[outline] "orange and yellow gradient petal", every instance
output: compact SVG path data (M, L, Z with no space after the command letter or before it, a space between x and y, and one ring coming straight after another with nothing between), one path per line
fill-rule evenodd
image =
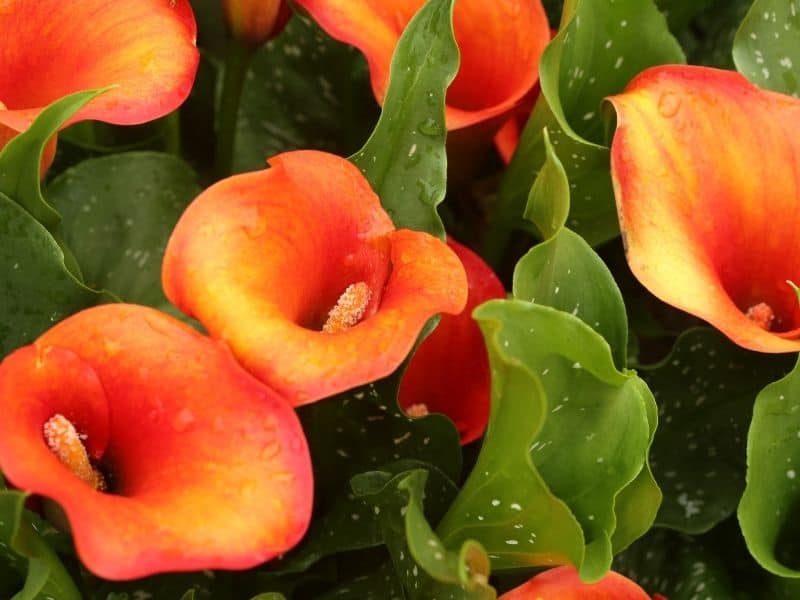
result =
M270 159L271 169L234 176L216 184L195 199L178 222L166 249L162 277L166 294L178 308L199 320L213 337L225 340L244 367L298 406L389 375L405 359L426 321L437 313L459 313L467 299L467 280L459 259L444 243L425 233L396 229L360 171L346 159L316 151L294 151Z
M737 73L701 67L667 66L648 69L633 80L623 94L609 98L617 113L618 126L611 149L612 172L620 221L630 266L638 280L661 300L707 321L742 347L763 352L796 352L800 350L800 303L792 284L800 282L800 100L756 88Z

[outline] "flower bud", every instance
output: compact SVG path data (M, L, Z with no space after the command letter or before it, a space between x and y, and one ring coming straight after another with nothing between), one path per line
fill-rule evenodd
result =
M223 9L228 26L233 35L247 46L255 48L263 44L281 31L290 17L291 13L286 0L223 0Z

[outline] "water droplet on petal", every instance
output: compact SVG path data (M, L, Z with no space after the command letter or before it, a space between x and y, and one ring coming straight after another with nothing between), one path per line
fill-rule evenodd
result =
M676 94L669 92L665 92L660 97L658 103L658 109L661 115L667 118L670 118L676 115L680 108L681 104L681 99Z

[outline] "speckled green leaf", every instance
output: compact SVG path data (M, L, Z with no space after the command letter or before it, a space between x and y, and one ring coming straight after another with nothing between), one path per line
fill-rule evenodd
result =
M327 556L382 545L383 539L379 514L367 500L353 493L351 485L348 481L345 489L340 491L331 502L323 502L301 544L282 559L272 563L267 570L275 574L298 573L304 571L321 559ZM427 512L431 519L439 521L455 494L456 489L450 478L432 464L406 459L379 466L380 472L388 476L399 474L409 470L425 469L431 476L430 485L438 492L428 501Z
M601 106L606 96L622 91L633 76L649 66L686 61L681 48L669 32L666 21L651 0L571 0L566 3L559 33L546 48L540 63L541 93L531 118L525 128L516 153L502 183L495 220L504 227L519 223L530 187L545 161L545 153L542 129L547 126L554 147L566 170L572 189L572 204L568 226L594 245L615 237L618 231L609 167L609 158Z
M14 491L2 490L0 494L0 563L10 565L19 575L25 586L15 594L12 600L45 600L49 598L61 600L80 600L81 596L77 588L54 551L39 535L24 510L25 494Z
M88 160L66 171L52 182L46 190L46 197L61 214L64 239L72 251L81 268L85 280L91 287L109 290L122 300L172 310L162 291L161 280L161 263L166 243L182 211L200 191L196 174L187 164L174 156L152 152L132 152Z
M800 578L800 547L798 543L800 506L800 397L800 362L789 375L763 389L756 399L747 440L747 465L746 486L738 510L738 516L744 536L751 554L765 569L779 576Z
M614 569L637 582L649 593L661 593L671 600L726 600L754 598L750 595L737 595L739 590L731 579L725 559L714 552L713 548L699 540L669 531L656 529L615 559Z
M657 524L694 534L706 531L734 512L744 487L745 438L754 400L760 389L786 373L791 367L790 357L753 353L738 347L717 331L704 328L689 330L680 337L669 356L658 364L642 368L639 373L653 391L659 406L660 422L651 451L651 464L665 496L657 518Z
M543 240L547 240L555 236L564 228L570 209L570 199L569 182L562 163L553 149L547 129L545 127L542 133L545 153L545 161L530 190L524 216L527 220L531 221Z
M611 347L617 369L625 367L628 338L627 319L623 299L610 271L583 238L563 226L570 204L569 184L561 162L555 154L545 132L546 161L531 190L526 213L546 239L528 252L518 263L514 271L513 292L516 298L549 306L575 315L603 336Z
M797 96L800 91L800 0L756 0L745 17L734 39L733 58L737 69L751 81L765 89Z
M489 427L476 467L438 530L446 544L471 537L480 540L492 557L495 570L569 562L579 567L584 578L591 581L601 577L612 563L612 536L616 528L615 498L638 477L644 467L651 436L652 397L645 384L632 373L617 371L607 342L578 318L553 308L516 300L497 300L482 305L474 312L487 340L493 377L493 402ZM636 530L652 522L657 506L644 502L638 506Z
M400 583L395 573L391 562L387 562L380 568L368 574L359 576L353 579L344 581L334 589L322 594L318 594L314 599L319 600L405 600Z
M245 82L237 124L233 163L235 172L264 169L266 158L287 150L302 149L317 149L347 155L359 148L368 136L378 116L378 108L372 96L366 63L360 52L354 48L333 40L308 18L295 15L281 34L255 53Z
M363 474L353 479L353 490L372 504L378 512L384 539L407 596L410 600L428 600L439 597L457 600L494 600L496 594L488 584L489 561L479 544L471 540L464 541L457 552L450 550L442 544L428 523L423 510L423 497L425 493L427 474L425 470L418 469L393 476L379 472ZM428 489L428 496L439 495L449 490Z
M62 250L47 229L22 208L0 192L0 297L3 301L0 313L0 358L14 349L31 342L52 325L67 316L98 301L98 295L84 286L67 271Z
M459 55L453 33L452 22L453 0L428 0L407 26L396 48L392 61L389 84L380 119L372 135L363 148L351 158L364 173L397 227L425 231L443 239L444 227L435 207L443 200L446 190L447 160L445 150L446 129L444 109L446 90L458 71Z
M309 442L315 469L315 487L318 497L326 498L340 490L342 485L361 472L372 470L391 462L403 459L409 459L431 464L442 470L452 480L458 480L461 469L461 448L458 433L452 421L441 415L434 414L418 419L410 419L398 409L396 399L399 371L386 379L354 389L329 399L301 407L298 411Z
M50 231L54 231L59 222L59 214L43 200L40 188L40 164L45 145L58 130L72 115L93 98L102 93L102 90L80 92L67 96L53 103L40 113L38 117L25 133L14 138L0 151L0 192L15 201Z

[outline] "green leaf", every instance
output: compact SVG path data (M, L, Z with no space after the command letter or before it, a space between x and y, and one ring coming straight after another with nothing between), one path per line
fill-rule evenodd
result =
M191 573L174 573L161 575L130 581L117 582L100 580L92 577L89 583L92 585L91 600L134 600L138 598L147 598L147 600L174 600L178 599L209 600L227 597L221 589L217 590L217 577L213 571L200 571Z
M452 15L454 0L428 0L407 26L396 47L391 66L389 84L381 115L375 130L363 148L350 159L364 172L397 227L425 231L444 239L444 227L435 209L445 196L447 163L445 148L446 130L444 107L447 88L454 78L459 66L459 55L453 32Z
M249 600L287 600L283 594L275 592L269 592L267 593L262 593L255 596Z
M451 480L459 480L461 470L461 448L458 433L452 421L441 415L432 414L422 418L410 419L398 409L396 399L399 371L395 375L325 400L301 407L298 411L308 439L315 468L315 488L319 498L332 497L354 476L361 472L373 470L384 464L404 459L416 460L436 466Z
M3 299L3 309L0 313L0 356L4 356L14 349L29 343L59 320L98 301L98 295L84 286L68 272L64 264L64 255L52 235L26 211L0 192L0 295Z
M569 184L560 161L550 145L545 131L546 161L531 190L526 213L545 237L545 241L531 249L516 265L513 281L513 291L516 298L549 306L575 315L603 336L611 347L617 368L625 368L628 339L627 319L623 299L611 273L600 258L581 237L563 226L570 203Z
M366 63L361 53L354 48L333 40L312 21L296 14L282 33L254 54L244 87L238 118L233 162L235 172L264 169L266 158L287 150L302 149L319 149L342 155L351 154L364 143L378 117L378 108L372 95ZM218 15L209 15L209 21Z
M95 90L75 93L58 100L43 110L28 130L12 139L0 152L0 193L15 201L50 231L54 231L60 220L58 213L44 201L40 188L40 166L44 148L52 137L67 120L88 102L106 90Z
M462 544L458 553L448 550L436 536L425 517L423 510L423 498L427 474L425 470L418 469L401 474L389 479L388 474L366 473L353 479L353 490L372 503L379 515L385 542L388 548L400 579L409 598L423 600L446 596L458 600L492 600L497 597L494 591L488 584L489 561L479 544L469 539Z
M0 562L6 562L24 578L24 586L11 600L41 600L49 597L61 600L81 600L81 595L56 554L38 534L24 511L25 493L5 490L0 492Z
M703 541L664 530L654 529L651 533L615 559L614 569L635 581L649 593L660 593L672 600L731 600L735 598L754 598L749 595L743 597L738 594L738 588L731 579L724 559Z
M163 293L161 283L161 264L165 247L174 226L186 206L200 191L195 172L183 161L170 155L151 152L134 152L87 160L64 172L47 187L46 196L63 217L62 226L65 241L72 250L88 284L99 289L107 289L125 301L153 306L165 310L173 310Z
M301 544L284 558L271 564L268 570L278 575L302 572L321 559L335 554L379 546L383 541L379 515L365 499L353 493L350 483L345 490L340 491L327 509L319 510ZM442 492L436 494L429 503L427 514L434 520L439 520L457 491L451 479L435 466L418 461L406 459L380 466L380 473L387 477L415 469L423 469L431 474L431 485Z
M751 554L765 569L777 575L795 578L800 577L800 547L798 543L798 518L800 507L800 380L800 362L790 374L780 380L765 387L756 398L747 443L747 466L746 487L739 506L738 515L744 537Z
M541 94L546 98L561 129L576 141L601 145L606 139L600 107L606 96L622 91L633 76L653 65L683 63L685 59L682 49L669 31L665 19L651 0L617 0L611 4L594 0L568 0L562 21L567 23L544 51L540 65Z
M335 588L327 593L315 595L315 600L405 600L400 583L396 576L391 562L387 562L381 568L370 573L350 580L343 581Z
M621 92L633 76L648 67L659 64L686 62L681 48L669 32L664 18L650 0L617 0L612 3L593 0L574 0L566 3L560 32L545 49L540 64L540 80L542 92L521 137L518 148L501 184L495 221L500 227L519 226L529 188L545 162L546 155L542 130L546 127L553 145L563 164L570 182L572 203L568 225L594 246L618 235L616 212L609 170L609 154L605 144L605 129L601 107L605 97Z
M733 59L737 69L751 81L762 88L782 93L798 96L800 75L800 3L796 0L756 0L743 20L734 40L733 49Z
M532 186L529 195L524 217L532 222L544 241L556 236L564 227L570 210L570 201L569 182L562 163L554 151L546 128L542 131L545 154L545 161Z
M569 314L548 307L515 300L488 302L474 312L487 340L493 378L492 413L484 445L473 472L442 525L442 536L447 541L467 535L480 539L492 557L495 570L568 561L579 568L584 579L594 580L602 576L611 564L613 534L617 526L614 506L617 495L639 476L645 464L651 435L652 396L644 383L633 374L617 372L607 343L583 322ZM653 520L655 505L641 504L638 519ZM481 536L472 530L481 527Z
M709 328L687 330L678 340L669 356L658 364L642 368L639 373L653 392L659 404L660 423L651 451L651 464L665 496L657 518L658 525L694 534L704 532L731 515L735 510L744 487L745 434L750 418L754 399L763 386L786 373L792 367L788 357L749 352L735 345L717 331Z
M547 307L516 300L491 301L478 308L474 314L486 336L493 376L492 412L484 444L472 474L438 529L446 544L474 536L488 549L495 570L569 562L577 566L585 580L596 580L604 574L612 561L612 536L616 528L615 501L620 492L636 480L645 465L652 430L653 400L645 384L632 373L616 371L608 344L586 324L570 314ZM638 508L636 531L655 516L656 505L643 503ZM637 494L638 498L659 498L656 494Z

